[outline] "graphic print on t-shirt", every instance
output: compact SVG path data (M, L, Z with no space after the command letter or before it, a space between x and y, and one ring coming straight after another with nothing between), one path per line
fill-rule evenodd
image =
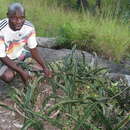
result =
M14 59L18 58L21 54L24 49L25 44L26 45L30 48L35 48L37 46L35 30L33 26L30 22L26 21L25 22L23 26L20 30L16 31L14 31L10 28L8 23L8 19L5 19L0 22L0 57L3 57L7 55L9 58Z

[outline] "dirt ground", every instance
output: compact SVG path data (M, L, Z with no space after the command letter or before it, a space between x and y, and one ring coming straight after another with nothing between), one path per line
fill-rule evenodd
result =
M20 130L22 127L23 126L22 123L23 122L21 118L20 120L20 117L13 112L10 111L5 109L2 107L0 107L0 130ZM9 104L7 105L11 106L15 104L11 101L12 100L8 98L6 99L5 99L2 101L0 103ZM46 122L45 125L45 130L60 130L52 126ZM31 128L30 130L32 130Z
M18 116L17 118L15 113L5 109L6 108L0 107L0 130L20 130L20 129L22 126L21 121L19 117ZM10 100L12 99L6 98L8 99L5 99L2 101L0 103L3 103L9 106L12 106L14 103Z
M23 121L20 116L13 112L2 107L0 107L0 130L20 130L22 128L23 124L22 121L23 123ZM5 104L11 107L12 106L14 106L14 102L10 99L8 95L11 89L9 88L10 86L11 85L7 84L0 80L0 104ZM45 126L45 130L60 130L52 126L46 122L44 128ZM17 83L13 85L16 87L23 87L22 86L22 84L18 86L17 85ZM18 80L17 82L19 82Z
M22 122L19 117L17 117L15 113L2 107L0 107L0 130L20 130L22 126ZM5 104L11 107L12 106L14 105L14 102L10 99L8 95L10 91L10 86L12 86L11 84L7 84L4 82L0 80L0 104Z

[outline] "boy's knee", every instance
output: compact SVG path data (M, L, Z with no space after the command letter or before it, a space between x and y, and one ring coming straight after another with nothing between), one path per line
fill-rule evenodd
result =
M14 73L12 71L8 71L4 73L2 77L3 80L8 83L12 81L14 77Z

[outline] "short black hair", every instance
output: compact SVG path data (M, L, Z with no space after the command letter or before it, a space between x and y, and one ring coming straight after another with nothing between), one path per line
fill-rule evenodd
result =
M16 10L19 10L23 12L24 13L25 13L25 9L21 3L13 3L8 6L8 10L7 14L10 15L8 14L12 14L16 12Z

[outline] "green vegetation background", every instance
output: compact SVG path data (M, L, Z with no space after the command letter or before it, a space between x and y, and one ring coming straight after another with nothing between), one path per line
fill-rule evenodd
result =
M24 122L22 130L26 130L29 128L33 128L36 130L43 130L45 120L54 126L65 130L72 129L76 130L83 129L90 129L97 130L101 129L112 130L120 130L129 129L129 122L130 118L129 107L129 86L121 80L119 81L112 81L105 76L107 71L103 68L96 68L96 66L88 66L83 54L83 58L77 60L75 53L75 48L72 49L72 54L67 57L62 61L58 61L49 65L55 74L51 79L41 78L39 73L35 76L39 79L31 81L27 87L21 90L14 88L14 94L12 91L12 100L16 102L16 107L13 109L8 106L1 104L0 105L6 108L14 111L24 118ZM94 9L95 0L89 0L90 7L87 11L83 9L79 10L77 9L76 0L27 0L20 0L17 2L22 2L26 9L27 20L28 19L36 26L37 36L56 37L60 46L63 46L69 48L76 44L80 48L85 50L94 51L99 54L118 61L124 56L128 56L130 51L129 46L130 41L129 34L129 4L128 0L106 0L102 3L101 12ZM16 0L0 0L0 6L1 10L0 15L0 19L6 17L7 7L9 3L16 2ZM45 79L50 85L52 91L51 95L46 95L43 91L45 87L42 83ZM56 102L47 108L47 106L52 99ZM53 113L57 113L56 117L52 118ZM58 90L60 90L61 94L57 94Z
M95 0L90 0L88 1L90 5L89 11L82 9L79 11L76 7L76 0L61 0L63 1L57 0L18 0L1 0L0 3L1 12L0 13L0 19L6 17L7 8L9 3L16 2L21 2L25 6L26 10L27 19L31 21L35 25L37 33L37 36L50 37L57 37L59 45L64 47L69 48L76 44L78 48L83 49L89 51L93 51L100 55L105 57L115 59L113 60L119 61L123 56L128 56L130 51L129 46L130 41L129 32L129 15L130 17L129 10L129 0L108 0L102 1L101 8L102 13L99 13L99 10L94 9Z

